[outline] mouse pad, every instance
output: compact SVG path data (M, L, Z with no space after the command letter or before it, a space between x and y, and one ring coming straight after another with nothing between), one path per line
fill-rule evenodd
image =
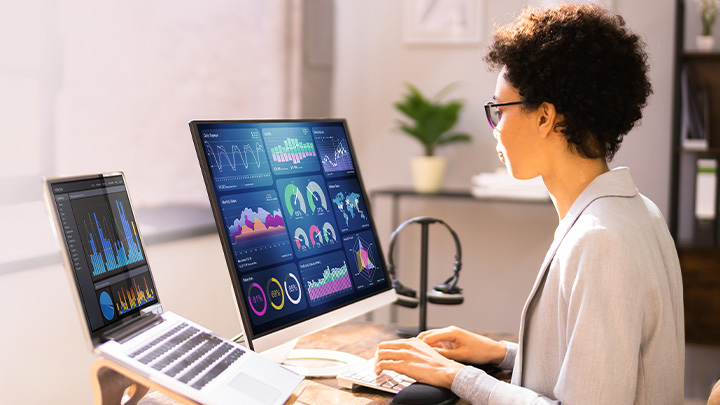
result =
M440 405L453 404L459 399L451 390L444 388L417 382L400 391L390 403L394 405Z

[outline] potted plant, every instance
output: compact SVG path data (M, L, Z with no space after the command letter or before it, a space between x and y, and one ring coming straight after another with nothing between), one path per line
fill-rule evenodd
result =
M394 104L395 108L405 115L409 121L399 121L399 129L417 140L423 145L424 155L414 157L412 162L413 183L417 192L429 193L436 192L441 188L446 164L444 157L435 156L435 151L437 147L457 142L466 142L471 140L470 135L465 133L450 132L456 124L461 110L464 104L463 100L450 100L446 102L442 101L444 94L452 88L447 86L431 99L426 98L414 85L407 84L408 92L404 95L402 100Z
M714 40L712 34L712 30L720 5L720 0L698 0L698 9L700 13L702 24L702 34L696 37L696 44L699 51L709 51L713 48Z

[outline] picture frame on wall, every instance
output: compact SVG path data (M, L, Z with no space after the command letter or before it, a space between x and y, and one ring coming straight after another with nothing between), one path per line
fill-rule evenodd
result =
M404 25L403 33L405 44L454 44L458 45L469 44L479 44L481 40L483 10L482 9L483 0L403 0Z

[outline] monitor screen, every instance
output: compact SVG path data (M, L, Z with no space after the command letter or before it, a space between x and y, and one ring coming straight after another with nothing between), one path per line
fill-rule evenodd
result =
M122 174L112 174L50 179L46 180L46 201L55 221L56 232L63 243L61 248L74 285L93 341L97 339L100 333L139 315L142 309L159 303L154 282L147 263L146 257Z
M343 120L285 121L191 121L190 126L214 215L221 238L245 332L252 348L262 350L257 344L259 339L290 328L306 333L313 331L298 326L311 321L315 329L345 320L323 316L342 309L343 318L377 308L367 300L384 294L382 304L393 302L394 295L374 226L347 128Z

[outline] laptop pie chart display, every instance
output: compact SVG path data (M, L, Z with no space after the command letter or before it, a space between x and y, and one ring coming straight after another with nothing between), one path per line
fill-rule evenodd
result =
M115 315L114 304L108 292L104 290L100 295L99 300L100 306L102 313L106 320L111 321Z

